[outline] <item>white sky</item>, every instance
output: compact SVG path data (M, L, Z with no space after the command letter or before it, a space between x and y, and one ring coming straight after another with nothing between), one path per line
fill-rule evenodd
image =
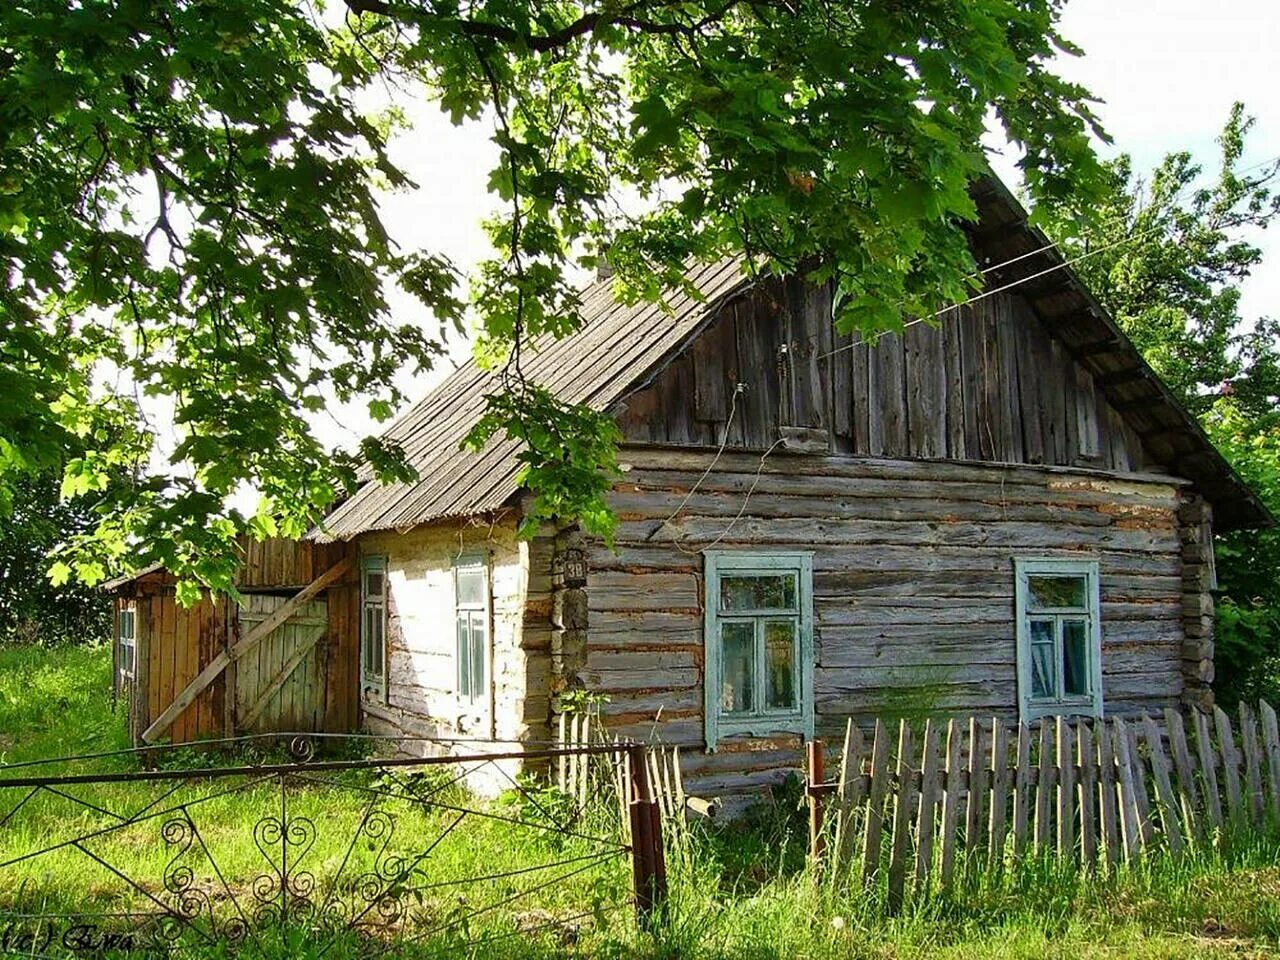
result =
M1280 153L1280 1L1261 0L1069 0L1061 32L1086 50L1083 58L1063 58L1059 71L1089 88L1102 101L1097 110L1116 143L1102 153L1130 152L1138 171L1146 171L1170 151L1189 148L1211 174L1217 158L1215 139L1234 100L1243 100L1258 122L1247 144L1243 167ZM478 222L494 206L484 187L496 155L483 125L457 130L429 104L413 104L409 111L414 128L396 137L391 152L420 188L385 198L383 214L391 235L407 248L425 248L445 254L465 269L487 255L487 243ZM1280 315L1280 228L1255 239L1267 251L1268 262L1244 285L1243 316ZM325 439L346 444L375 427L360 408L334 412L338 421L317 425ZM427 377L405 378L403 385L415 399L450 367L447 360ZM997 171L1016 187L1010 157L992 157ZM392 295L396 311L407 320L416 308L413 300ZM466 357L466 344L454 344L453 357Z

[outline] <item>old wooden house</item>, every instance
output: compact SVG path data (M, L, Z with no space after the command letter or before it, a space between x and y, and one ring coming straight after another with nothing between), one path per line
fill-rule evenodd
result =
M1209 698L1213 675L1211 531L1271 523L1266 511L1001 184L985 180L974 191L982 215L970 236L989 291L972 303L869 344L833 332L830 291L793 279L753 279L737 261L703 265L690 274L702 298L674 297L669 308L618 305L604 281L585 293L586 328L528 353L525 373L563 398L614 413L624 436L622 477L611 493L619 524L615 549L582 537L570 522L526 540L516 535L524 504L514 443L496 441L476 456L459 444L480 413L492 375L467 363L390 428L421 473L417 483L364 486L328 517L316 540L348 545L358 572L359 674L326 677L359 698L360 723L373 732L536 742L550 737L560 692L577 688L602 695L603 722L615 734L684 744L685 782L697 793L744 792L798 766L803 738L840 731L846 720L888 713L989 714L1028 719L1050 714L1128 713Z

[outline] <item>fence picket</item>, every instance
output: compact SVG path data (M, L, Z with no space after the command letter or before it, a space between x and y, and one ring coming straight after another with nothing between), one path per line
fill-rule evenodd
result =
M1194 710L1193 714L1196 737L1197 754L1204 783L1205 808L1208 813L1213 829L1220 830L1223 825L1223 816L1218 779L1216 773L1217 763L1207 715L1199 710Z
M1259 701L1259 710L1261 718L1263 740L1267 763L1271 805L1271 815L1274 821L1280 822L1280 732L1275 711L1266 701Z
M1175 857L1182 855L1184 844L1180 821L1178 800L1173 790L1161 733L1155 721L1149 715L1143 714L1141 721L1147 743L1155 786L1160 820L1170 851Z
M966 814L965 847L967 852L966 869L973 870L979 865L978 854L984 843L983 833L985 826L984 809L988 800L987 773L987 753L985 749L985 728L977 717L971 717L969 727L968 785Z
M1144 845L1150 844L1155 836L1156 830L1150 800L1150 795L1145 764L1141 749L1138 725L1126 725L1128 735L1134 785L1134 792L1139 818L1139 828Z
M1131 754L1131 742L1127 726L1121 718L1115 717L1112 724L1113 744L1116 758L1119 787L1119 803L1126 861L1132 864L1138 861L1144 841L1139 806L1137 802L1133 760Z
M900 723L898 743L896 800L892 829L891 848L888 881L888 905L891 912L896 912L902 905L909 844L912 804L915 793L914 784L914 743L912 727L904 718Z
M837 871L843 870L850 863L856 840L859 808L865 797L862 769L865 748L861 732L851 718L847 724L843 748L838 794L835 866Z
M961 798L961 751L962 727L952 718L948 723L947 753L945 777L945 792L942 821L942 840L940 874L941 883L944 889L950 887L953 877L956 842L956 836Z
M1206 835L1200 815L1198 793L1196 787L1193 768L1182 717L1180 713L1172 708L1166 708L1165 717L1169 740L1186 834L1189 839L1202 838Z
M1100 720L1094 729L1098 743L1099 764L1101 784L1100 791L1100 820L1102 843L1108 867L1113 869L1120 861L1123 840L1117 799L1116 762L1113 747L1113 737L1106 720Z
M1214 706L1215 727L1217 731L1228 800L1228 814L1233 824L1239 826L1244 820L1244 814L1239 771L1239 755L1236 748L1229 718L1220 707Z
M1014 781L1013 831L1014 837L1014 860L1021 860L1025 852L1028 836L1031 782L1030 743L1032 735L1027 723L1019 723Z
M1008 764L1009 730L997 717L992 717L991 757L991 797L988 836L990 865L998 871L1003 863L1007 821L1008 796L1010 773Z
M877 719L875 725L872 755L872 768L864 838L863 861L863 880L869 883L878 871L881 851L885 799L888 788L889 772L889 734L884 722Z
M1261 776L1261 753L1256 716L1247 703L1241 702L1239 706L1240 718L1240 738L1243 750L1250 809L1254 824L1261 825L1264 817L1264 800Z
M1087 868L1091 869L1095 866L1097 858L1097 835L1095 823L1095 809L1098 790L1098 776L1097 755L1089 722L1083 718L1077 721L1077 734L1079 774L1079 823L1082 861Z
M1044 854L1052 845L1051 817L1052 805L1056 783L1056 769L1054 765L1053 724L1049 718L1041 718L1040 723L1038 776L1036 795L1035 852L1039 855Z
M1075 773L1075 753L1074 738L1070 722L1060 715L1056 720L1058 778L1057 835L1059 857L1071 860L1075 855L1075 842L1074 821L1076 804Z
M920 800L916 833L917 837L915 875L915 887L917 894L927 892L933 861L935 827L941 782L940 751L940 738L937 722L930 718L926 723L923 743Z
M557 787L563 792L568 793L567 771L568 755L560 754L557 759ZM566 736L566 714L561 712L558 717L558 746L564 747L567 743Z

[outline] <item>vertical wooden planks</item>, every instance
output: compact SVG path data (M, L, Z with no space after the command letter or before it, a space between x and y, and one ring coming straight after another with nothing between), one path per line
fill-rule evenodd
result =
M1261 719L1263 742L1266 757L1270 792L1270 814L1274 822L1280 822L1280 732L1275 711L1266 701L1260 701L1259 708Z
M941 883L944 888L949 887L953 878L958 826L962 789L961 757L963 728L955 719L950 719L948 724L945 798L942 817L942 837L940 873Z
M1220 707L1214 706L1215 725L1220 749L1227 794L1229 816L1234 825L1239 826L1244 820L1244 811L1239 772L1239 756L1236 748L1229 718Z
M914 755L914 742L912 729L907 720L902 719L899 724L896 793L888 879L888 906L891 912L896 912L902 906L910 840L910 828L913 800L915 796L913 763Z
M1018 726L1014 783L1013 826L1014 848L1013 852L1015 860L1022 860L1027 845L1031 802L1031 764L1030 755L1031 729L1024 721Z
M1150 716L1144 714L1141 721L1147 744L1156 788L1157 804L1162 827L1171 853L1177 857L1183 852L1184 844L1179 813L1179 804L1171 784L1169 766L1163 746L1163 738L1157 725Z
M1261 753L1256 716L1247 703L1242 702L1239 706L1240 720L1240 738L1244 756L1249 805L1253 822L1260 825L1263 821L1265 807L1261 776Z
M1057 761L1059 780L1057 814L1057 829L1058 855L1064 859L1075 858L1075 745L1071 722L1065 717L1059 716L1056 720L1057 750Z
M1056 771L1053 763L1054 749L1052 734L1052 721L1043 717L1039 722L1039 741L1038 774L1036 797L1035 840L1035 850L1038 855L1042 855L1050 848L1053 837L1051 829L1052 805L1056 780Z
M1171 708L1166 708L1165 717L1174 769L1177 779L1177 786L1186 833L1189 839L1203 839L1208 835L1200 818L1198 795L1183 719L1179 712Z
M990 758L991 784L991 794L988 830L989 860L992 868L998 870L1003 864L1007 825L1010 776L1009 761L1009 728L997 717L993 717Z
M1216 773L1216 760L1207 717L1205 713L1194 709L1193 713L1196 743L1201 775L1204 781L1205 807L1212 829L1219 830L1223 827L1223 815L1220 797L1219 785Z
M933 867L934 841L937 810L941 790L940 739L937 721L931 718L926 721L923 744L919 811L916 832L917 838L915 876L915 888L918 893L927 891L929 886L929 875Z
M1137 727L1126 725L1134 786L1134 793L1139 819L1139 825L1144 845L1152 842L1155 832L1145 766L1142 757Z
M872 751L871 778L863 848L863 877L869 883L878 871L881 852L885 800L889 784L889 754L890 750L888 729L882 720L876 719Z
M1101 840L1108 867L1113 868L1119 863L1123 843L1117 799L1116 762L1113 750L1113 737L1106 721L1101 719L1094 728L1098 744L1098 754L1100 773L1100 826Z
M1131 741L1127 724L1117 716L1112 723L1112 735L1117 765L1120 815L1126 861L1132 864L1139 860L1144 838L1136 793L1133 759L1131 755Z
M977 717L971 717L969 726L968 780L969 784L966 814L965 847L967 852L966 869L973 870L981 867L982 859L979 855L984 843L983 832L986 826L984 811L989 800L987 777L988 752L985 748L985 728Z
M1098 794L1098 759L1090 722L1082 717L1077 723L1077 745L1079 776L1079 819L1081 859L1087 868L1091 868L1096 864L1098 851L1096 823L1096 802Z
M966 454L964 379L961 351L962 325L953 313L943 315L939 332L942 339L943 361L946 388L945 393L945 424L947 443L947 457L954 459L964 459Z
M863 738L859 729L850 718L847 723L842 755L841 771L837 797L837 826L835 844L835 868L842 871L851 860L856 836L856 815L865 795L862 772L864 749Z
M944 406L947 386L943 349L943 336L941 330L924 323L918 323L904 330L904 343L906 355L907 426L910 456L927 459L946 457L947 447L947 426Z

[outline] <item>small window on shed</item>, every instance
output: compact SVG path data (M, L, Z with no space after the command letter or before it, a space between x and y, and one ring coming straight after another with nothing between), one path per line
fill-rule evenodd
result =
M1102 715L1101 671L1101 634L1098 565L1095 560L1015 559L1019 702L1022 720L1065 714Z
M812 736L812 570L810 554L707 551L704 637L706 670L704 704L707 748L714 749L721 736L732 734L763 736L786 731Z
M487 671L486 667L489 630L489 595L487 566L483 559L474 557L462 557L454 564L456 639L456 688L460 698L474 705L484 705L488 699Z
M131 601L119 607L118 616L118 656L119 674L121 682L132 682L136 674L136 607Z
M361 559L361 625L360 629L361 663L361 695L367 699L385 699L386 688L385 679L386 655L385 645L387 612L387 583L386 558L382 556L366 556Z

